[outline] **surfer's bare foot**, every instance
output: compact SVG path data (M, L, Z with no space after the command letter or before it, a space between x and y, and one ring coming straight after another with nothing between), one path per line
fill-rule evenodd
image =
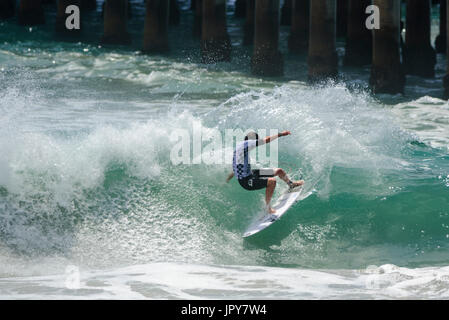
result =
M271 214L275 214L276 212L276 210L272 208L270 207L272 206L267 206L267 212Z
M291 188L296 188L294 187L302 186L304 184L304 180L299 180L297 181L296 181L291 184Z

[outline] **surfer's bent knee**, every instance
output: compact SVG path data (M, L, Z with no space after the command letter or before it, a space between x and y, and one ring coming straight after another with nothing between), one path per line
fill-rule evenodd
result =
M275 171L275 176L277 176L282 177L286 175L284 174L286 174L284 170L280 168L276 168Z

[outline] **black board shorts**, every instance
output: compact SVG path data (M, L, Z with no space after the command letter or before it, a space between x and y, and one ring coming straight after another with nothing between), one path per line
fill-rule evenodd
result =
M262 173L261 170L257 169L256 170L252 170L252 174L244 178L238 180L241 186L245 189L250 191L259 190L267 187L268 179L270 177L274 177L273 170L268 169L264 169Z

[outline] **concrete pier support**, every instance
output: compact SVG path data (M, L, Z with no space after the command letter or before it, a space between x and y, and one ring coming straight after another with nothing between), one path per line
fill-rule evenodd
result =
M55 25L55 29L56 33L62 36L70 38L73 37L77 37L81 34L81 29L68 29L66 26L66 20L70 14L66 14L66 8L72 5L78 6L78 8L82 8L81 5L82 5L81 0L57 0L57 11Z
M339 37L345 37L347 33L348 15L348 8L349 0L334 0L337 1L337 16L336 21L337 27L336 36Z
M131 43L131 38L127 30L128 18L128 0L106 0L104 6L104 34L102 39L102 43L106 44L110 44L125 45Z
M146 12L144 30L143 52L148 53L159 53L169 51L168 41L169 8L170 4L167 0L146 0Z
M201 37L202 23L202 0L192 0L192 3L195 3L195 5L193 5L194 9L194 18L193 35L196 37Z
M444 92L444 99L449 99L449 61L447 62L446 63L446 70L447 68L446 74L443 80ZM441 0L445 2L446 2L446 15L449 16L449 0ZM447 38L446 37L446 42L449 43L449 32L446 32ZM446 46L446 50L447 50L446 54L449 58L449 46Z
M416 75L424 77L434 77L435 73L436 55L435 51L431 45L430 39L431 25L431 0L407 0L406 29L406 34L405 47L403 53L404 71L408 74Z
M234 13L235 17L240 18L244 18L246 15L246 4L247 0L236 0L235 3L235 11Z
M41 0L20 0L18 12L18 23L21 25L25 25L29 26L34 25L43 24L45 23L44 12Z
M292 12L293 0L284 0L284 5L282 6L281 13L281 17L280 24L283 25L291 25Z
M310 0L293 0L292 5L292 14L291 29L290 34L288 40L288 45L290 52L299 54L302 53L307 52L308 45L309 29L309 22Z
M0 19L6 19L10 18L14 16L15 12L16 1L14 0L3 0L1 1L0 2Z
M283 59L282 55L278 49L279 35L279 9L280 5L279 0L256 0L255 11L255 26L254 49L251 64L251 70L254 75L263 76L279 76L283 75Z
M370 64L372 61L372 34L371 30L367 29L365 24L366 18L365 9L371 4L372 0L349 0L348 5L348 21L344 64L348 66L360 66Z
M227 32L226 15L226 0L203 0L202 5L203 5L202 18L202 32L201 51L203 63L213 63L221 61L230 61L231 49L231 45L229 36Z
M128 5L128 11L127 9L128 15L128 19L131 19L132 17L132 9L131 0L126 0ZM101 15L103 19L104 17L105 8L106 2L108 0L104 0L103 4L102 2L102 6ZM146 0L144 1L146 4Z
M373 57L370 81L370 85L375 93L387 93L394 94L403 92L405 83L405 77L400 58L400 1L394 0L374 0L374 5L378 6L380 11L380 29L373 29Z
M82 10L96 10L97 8L97 1L95 0L81 0L81 6Z
M338 74L338 57L336 51L336 0L310 0L310 23L309 38L308 61L308 76L310 81L319 81L331 77L336 77Z
M244 28L244 37L243 44L245 45L249 45L253 44L254 39L255 21L255 1L257 0L246 0L246 18Z
M440 0L440 4L439 27L439 34L436 38L435 43L435 49L437 53L446 53L447 33L447 4L446 0Z
M172 25L179 25L180 21L180 18L181 14L177 0L169 0L169 24Z

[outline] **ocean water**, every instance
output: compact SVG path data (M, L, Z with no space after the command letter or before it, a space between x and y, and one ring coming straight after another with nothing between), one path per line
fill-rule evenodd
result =
M250 76L251 48L241 46L243 21L233 18L230 3L229 28L233 46L232 63L200 64L199 41L191 36L192 13L183 12L180 26L170 27L170 54L149 56L140 54L143 23L142 3L135 1L129 28L133 36L132 47L100 47L101 25L100 11L89 13L83 20L84 37L68 42L54 37L54 11L46 10L47 25L29 28L17 26L15 19L0 23L0 298L5 299L175 299L345 299L445 298L449 297L449 104L441 98L446 58L438 55L435 80L408 76L404 95L372 95L368 88L369 67L358 69L340 67L342 79L317 86L306 84L306 57L287 54L288 27L281 27L281 49L285 58L285 77L266 79ZM312 195L296 205L277 223L253 238L243 239L242 234L263 205L264 191L247 193L235 181L225 184L230 165L174 165L169 156L175 144L169 134L180 129L190 132L195 125L206 132L253 128L291 130L292 136L279 139L279 165L294 177L303 176ZM434 20L431 39L437 36L438 24ZM338 52L344 55L344 42L340 38ZM286 187L278 182L277 195Z

